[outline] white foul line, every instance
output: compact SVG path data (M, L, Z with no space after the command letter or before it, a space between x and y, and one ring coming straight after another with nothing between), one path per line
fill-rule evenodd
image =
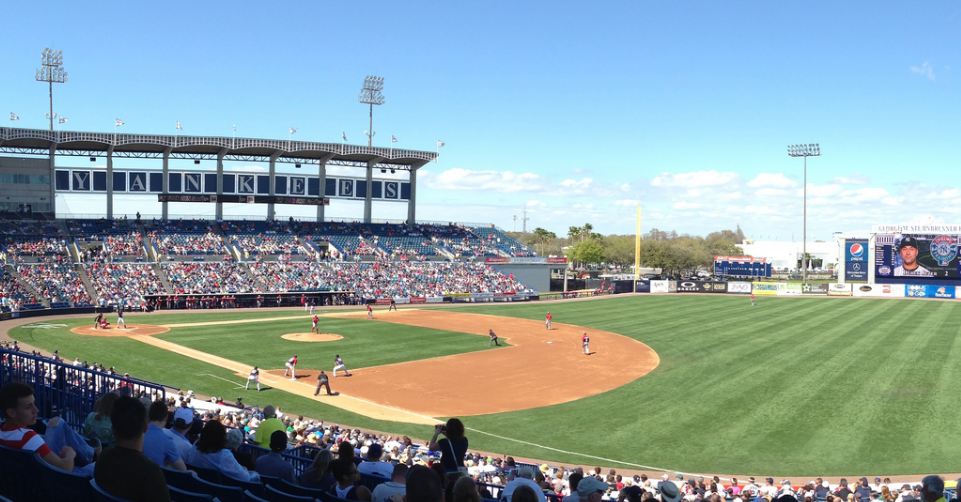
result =
M231 380L208 373L205 375L210 376L235 385L239 388L243 388L243 385L240 384Z

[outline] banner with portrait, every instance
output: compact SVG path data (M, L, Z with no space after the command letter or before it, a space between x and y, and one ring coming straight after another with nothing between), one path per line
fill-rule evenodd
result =
M877 234L875 238L875 283L897 283L936 284L948 281L956 282L961 281L961 261L958 256L959 246L959 234L922 234Z

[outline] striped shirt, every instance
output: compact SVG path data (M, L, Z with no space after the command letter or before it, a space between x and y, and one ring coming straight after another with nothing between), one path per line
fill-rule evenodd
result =
M41 436L34 430L16 426L5 421L0 427L0 444L9 448L36 452L41 457L45 457L52 452Z

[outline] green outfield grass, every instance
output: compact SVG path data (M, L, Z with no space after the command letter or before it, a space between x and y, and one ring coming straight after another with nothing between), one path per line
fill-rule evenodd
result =
M564 303L461 307L468 311L541 320L549 308L556 321L618 332L649 344L661 356L661 365L648 376L603 395L541 409L466 418L472 448L585 465L621 465L559 449L632 464L689 471L783 475L913 474L961 471L961 431L955 424L960 408L957 382L961 382L961 306L952 302L811 298L759 298L756 308L743 296L635 296ZM337 349L356 367L439 355L441 350L483 350L475 336L337 319L323 330L341 333L348 339L308 349L306 344L281 340L273 335L306 329L283 322L178 329L162 336L172 341L263 367L278 367L293 344L299 354L329 360ZM240 382L240 378L222 370L129 340L75 336L62 330L20 330L13 333L16 338L66 355L105 362L146 378L214 395L242 395L252 403L276 403L289 411L338 422L424 438L430 434L427 427L375 421L277 391L245 392L211 375ZM579 377L573 368L569 380L556 383L561 388L577 388ZM209 320L205 315L175 316L178 322ZM154 315L149 323L174 322ZM524 392L521 384L504 392ZM231 320L249 314L229 313ZM591 347L603 356L604 346Z

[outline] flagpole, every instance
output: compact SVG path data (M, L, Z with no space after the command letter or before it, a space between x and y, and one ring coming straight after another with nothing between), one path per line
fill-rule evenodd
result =
M635 248L634 284L633 292L636 293L637 285L639 279L641 236L641 226L642 210L640 206L637 206L636 211L636 225Z

